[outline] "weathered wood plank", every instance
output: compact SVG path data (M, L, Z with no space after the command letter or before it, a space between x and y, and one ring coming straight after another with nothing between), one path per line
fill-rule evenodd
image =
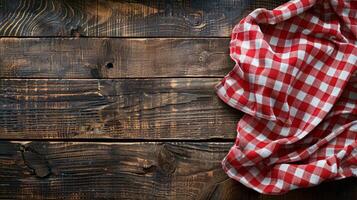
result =
M159 139L165 138L186 139L234 138L236 122L241 117L241 113L229 107L219 100L214 91L214 86L221 78L165 78L161 79L113 79L109 80L81 79L52 80L42 79L0 79L0 138L16 139L21 138L33 139L38 138L134 138Z
M138 1L135 3L131 2L98 0L98 22L97 24L99 36L214 36L225 37L229 36L234 25L245 16L243 13L248 13L256 8L263 6L270 9L282 4L283 0L272 1L262 0L256 1L252 0L200 0L167 1L161 0L157 1Z
M45 142L0 142L0 199L7 199L132 199L233 199L302 199L311 200L354 199L357 193L356 179L352 179L329 183L325 183L320 186L308 189L297 190L281 196L271 196L261 195L228 178L223 172L220 166L220 161L233 143L190 143L186 142L166 143L129 143Z
M25 0L0 0L0 36L73 36L77 35L90 36L130 37L137 36L143 37L150 36L221 36L225 37L229 35L233 26L244 16L243 14L251 11L255 8L262 7L273 8L285 1L281 0L274 1L266 0L196 0L192 1L188 0L179 1L153 0L141 1L127 0L97 0L82 1L80 0L39 0L35 1Z
M15 78L23 77L40 78L111 78L134 77L188 77L207 76L211 77L224 76L229 70L233 68L233 63L230 59L229 54L229 39L154 39L128 39L112 38L108 39L78 38L0 38L0 77Z
M45 142L17 143L0 142L0 199L7 199L17 198L22 199L94 199L98 198L105 199L196 199L205 192L204 186L212 186L227 178L221 171L219 162L222 158L232 143L81 143Z
M89 35L96 36L97 34L97 30L95 25L97 22L97 0L88 0L84 1L78 0L38 0L34 1L30 0L0 0L0 36L73 36L77 34L79 29L83 29L83 34L89 36Z

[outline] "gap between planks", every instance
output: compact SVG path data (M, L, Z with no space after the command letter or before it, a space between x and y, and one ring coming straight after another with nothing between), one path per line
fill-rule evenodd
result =
M0 38L5 38L24 39L76 39L80 38L93 39L229 39L232 37L230 36L211 36L213 37L205 36L0 36Z
M109 138L33 138L35 139L28 138L24 139L20 138L8 138L4 139L0 139L0 143L2 141L8 141L29 142L81 142L85 143L89 142L110 143L144 143L142 142L149 143L164 142L173 143L177 143L175 142L182 143L230 143L234 142L235 138L219 138L197 139L183 139L175 138L177 139L164 138L160 139L160 138L155 139L135 138L131 139Z
M17 78L9 77L0 77L0 80L84 80L82 81L87 80L136 80L155 79L190 79L188 78L194 79L194 78L198 79L202 78L203 79L211 79L224 78L224 76L201 76L197 75L199 76L159 76L137 77L114 78L68 78L52 78L54 77L49 78L43 77L15 77Z

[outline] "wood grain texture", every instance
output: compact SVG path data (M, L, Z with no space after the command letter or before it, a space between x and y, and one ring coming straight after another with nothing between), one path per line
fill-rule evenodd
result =
M228 37L233 26L247 13L251 12L253 9L262 7L271 9L285 2L286 0L269 1L265 0L179 0L113 0L109 1L105 0L91 0L87 1L77 0L39 0L35 1L27 0L0 0L0 36L7 36L89 36L132 37L183 36Z
M55 80L39 79L0 79L0 138L14 139L25 138L117 138L122 139L126 138L161 139L165 138L182 139L235 138L235 127L241 113L229 107L220 100L215 93L214 86L221 78L164 78L160 79L118 79L106 80L84 79Z
M227 72L233 68L233 63L230 59L229 54L229 39L168 39L161 38L132 39L108 38L104 39L84 38L0 38L0 77L15 78L25 77L28 78L116 78L139 77L223 77Z
M119 1L113 0L109 1L103 0L98 0L98 22L97 24L99 36L192 36L205 36L228 37L233 27L244 16L243 13L252 11L255 8L265 6L268 8L273 8L282 3L282 0L278 0L277 2L271 1L237 0L185 0L181 1L175 0L135 1ZM259 2L264 2L261 6Z
M82 33L88 36L90 35L95 36L97 31L95 24L97 23L97 0L88 0L84 1L80 0L20 0L0 0L0 35L3 36L74 36L78 34L79 30L83 29Z
M306 189L300 189L281 196L269 196L259 194L228 178L222 171L219 163L233 143L209 143L205 142L197 143L182 142L160 143L123 143L51 142L0 142L0 183L1 187L0 198L5 199L134 199L212 199L227 200L240 199L281 200L285 199L294 200L313 200L354 199L357 194L357 188L356 179L350 179L323 184L317 187Z
M205 192L204 186L212 186L227 178L221 172L219 161L232 143L65 143L33 142L29 144L1 142L0 146L2 150L0 154L0 198L7 199L17 198L24 199L98 199L196 199Z

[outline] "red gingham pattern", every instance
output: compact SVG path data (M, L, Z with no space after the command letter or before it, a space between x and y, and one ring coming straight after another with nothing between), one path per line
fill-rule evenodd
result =
M223 168L230 177L261 193L274 194L283 193L296 188L314 186L325 180L339 179L357 175L357 77L356 73L357 65L357 1L331 0L295 0L287 3L273 10L259 9L252 12L235 26L231 35L230 54L236 64L234 68L216 87L218 96L229 105L246 113L238 123L236 142L222 162Z

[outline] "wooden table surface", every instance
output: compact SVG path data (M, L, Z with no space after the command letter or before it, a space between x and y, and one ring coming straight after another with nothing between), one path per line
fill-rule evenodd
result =
M220 162L234 142L236 124L242 114L221 102L214 93L214 86L233 66L228 50L229 36L233 25L255 8L262 7L270 9L281 4L284 0L149 0L145 1L63 0L0 0L0 199L200 199L309 199L313 200L338 199L344 200L357 199L357 180L353 179L324 183L317 187L296 190L280 196L262 195L228 178L220 167Z

